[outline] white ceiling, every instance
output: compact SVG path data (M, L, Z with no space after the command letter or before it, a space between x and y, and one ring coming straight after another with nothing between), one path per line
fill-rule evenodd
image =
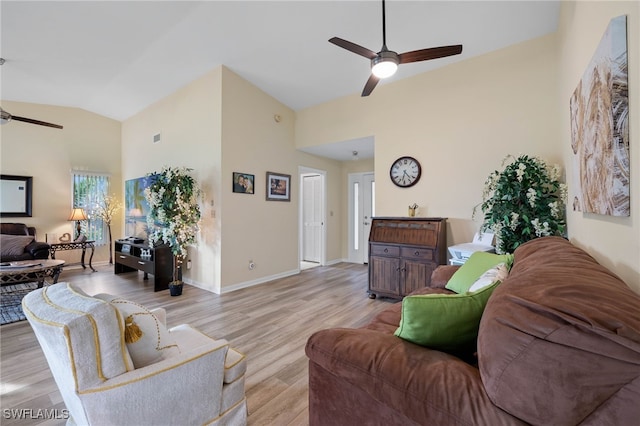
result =
M1 1L0 5L1 38L0 55L7 62L0 68L1 100L7 100L77 107L118 120L124 120L218 66L224 65L292 109L298 110L347 95L360 93L369 75L369 60L327 42L334 35L378 52L382 44L381 1L358 1L101 1ZM387 46L398 53L440 45L463 44L463 53L457 56L401 66L397 74L380 85L550 33L557 29L560 1L411 1L389 0L387 4ZM359 148L363 140L350 142ZM48 117L32 117L46 121Z

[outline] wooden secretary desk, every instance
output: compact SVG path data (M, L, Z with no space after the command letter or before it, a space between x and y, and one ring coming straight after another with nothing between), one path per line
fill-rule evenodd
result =
M369 240L369 284L368 291L370 299L381 296L400 299L417 289L429 286L432 272L437 266L446 264L446 218L407 218L381 217L372 219L372 224Z

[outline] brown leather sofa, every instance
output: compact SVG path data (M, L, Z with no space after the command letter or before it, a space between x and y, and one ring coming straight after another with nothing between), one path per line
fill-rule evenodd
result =
M613 273L597 263L589 254L560 237L544 237L523 244L514 253L514 264L508 277L493 292L482 316L477 343L477 360L466 362L458 357L407 342L393 335L400 322L401 303L393 304L361 329L331 329L317 332L308 339L306 350L309 361L309 425L525 425L633 425L640 419L640 297ZM456 267L442 266L434 271L432 287L419 292L447 293L444 285Z
M0 223L0 234L4 234L20 236L30 236L34 239L26 245L21 253L9 254L3 253L2 247L0 247L0 262L5 262L22 260L45 259L49 258L49 244L36 241L36 231L34 227L29 227L22 223Z

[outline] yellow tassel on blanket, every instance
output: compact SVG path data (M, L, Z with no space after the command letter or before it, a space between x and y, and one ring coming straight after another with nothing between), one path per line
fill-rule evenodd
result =
M141 338L143 334L141 330L138 325L134 322L132 314L125 319L125 343L132 343L136 342Z

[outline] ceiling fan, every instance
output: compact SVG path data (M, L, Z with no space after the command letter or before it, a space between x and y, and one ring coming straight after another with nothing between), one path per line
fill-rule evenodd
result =
M386 45L386 27L385 0L382 0L382 10L383 44L381 50L377 53L361 46L343 39L336 37L329 39L329 42L357 54L365 57L371 60L372 73L365 85L361 96L368 96L376 86L380 79L386 78L392 76L396 71L399 64L423 61L445 57L460 54L462 51L462 45L453 45L430 48L412 51L400 54L394 51L389 50Z
M62 125L55 124L33 119L29 118L11 115L11 114L1 108L0 109L0 121L2 125L12 120L25 122L27 123L51 127L59 129L63 129Z

